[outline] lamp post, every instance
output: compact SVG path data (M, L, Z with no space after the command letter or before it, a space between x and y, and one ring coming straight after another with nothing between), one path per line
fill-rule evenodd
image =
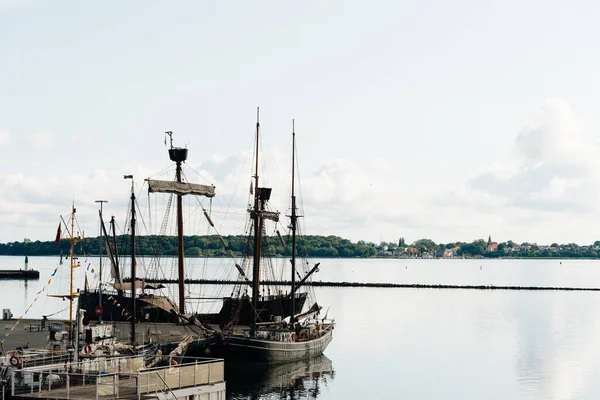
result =
M103 203L108 203L108 200L95 200L96 203L100 203L100 236L101 240L99 258L99 288L98 292L99 296L99 301L98 306L102 307L102 250L102 230L103 216L102 212L103 208ZM102 314L98 315L98 320L102 323Z

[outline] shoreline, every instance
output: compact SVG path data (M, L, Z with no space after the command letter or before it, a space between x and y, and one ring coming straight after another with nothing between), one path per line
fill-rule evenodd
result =
M405 260L475 260L479 261L484 260L557 260L600 260L600 256L596 257L544 257L540 256L522 257L483 257L479 258L471 257L467 258L455 257L403 257L383 256L361 257L320 257L315 256L311 257L305 257L310 259L345 260L353 260L357 259L364 260L374 259ZM230 258L234 259L240 256L183 256L187 259L223 259ZM60 257L60 255L52 254L46 255L28 255L29 258L36 257ZM16 255L0 254L1 257L5 257L24 258L24 255ZM289 256L273 256L269 258L282 259L290 258ZM160 258L168 258L176 259L177 255L165 255ZM137 257L156 257L153 255L137 254ZM86 257L98 257L101 255L91 254L86 254ZM129 258L131 256L125 255L121 257ZM107 258L106 254L102 254L103 258Z

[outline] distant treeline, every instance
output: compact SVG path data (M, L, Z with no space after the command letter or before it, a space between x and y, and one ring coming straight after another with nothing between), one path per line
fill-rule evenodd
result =
M349 240L334 236L305 236L297 238L297 255L311 257L372 257L377 255L377 248L376 244L363 242L353 243ZM184 247L186 256L203 256L214 257L231 255L252 254L252 241L246 236L223 236L226 248L216 235L209 236L184 236ZM54 241L11 242L0 244L0 255L19 255L42 256L65 254L69 254L71 244L66 240L61 240L57 247ZM154 255L177 256L177 238L173 236L156 236L136 236L136 255ZM290 236L267 236L263 252L272 256L286 256L290 254L291 244ZM100 237L92 237L76 244L76 254L98 255L102 246L103 255L107 253L104 242ZM117 248L119 254L127 255L131 252L129 235L122 235L117 237Z
M408 245L402 237L396 242L382 242L378 244L362 241L354 242L335 236L313 236L297 237L298 256L321 258L332 257L355 258L381 257L420 258L440 258L444 257L477 258L515 257L532 258L600 258L600 240L588 245L580 246L574 243L562 244L539 245L535 243L517 243L510 241L498 243L479 239L469 242L436 243L429 239L419 239ZM208 236L184 236L185 255L189 257L219 257L232 255L252 254L252 240L246 236L223 236L223 243L217 235ZM70 243L62 239L57 247L54 241L44 241L12 242L0 244L0 255L16 255L45 256L69 253ZM147 256L157 255L177 256L177 238L173 236L155 236L136 236L136 254ZM272 256L289 256L291 247L290 236L275 236L265 236L264 254ZM76 254L99 255L101 246L106 255L105 243L99 237L93 237L77 243ZM129 235L117 236L118 255L127 255L131 253Z

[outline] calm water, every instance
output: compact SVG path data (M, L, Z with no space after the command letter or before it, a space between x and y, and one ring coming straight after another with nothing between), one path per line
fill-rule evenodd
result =
M595 311L600 297L598 292L541 292L411 289L317 288L318 302L330 308L329 314L338 320L333 341L322 358L269 369L236 370L229 366L227 376L228 396L233 399L399 399L596 399L600 397L600 315ZM317 280L450 284L478 284L600 287L600 261L541 260L323 260ZM57 259L49 257L30 257L30 266L41 271L41 280L34 282L0 281L1 308L11 308L15 317L19 316L35 298L58 263ZM35 317L61 310L67 303L40 296L27 315ZM208 268L200 268L205 260L194 260L198 265L190 268L190 275L211 277L225 270L228 260L207 260ZM54 294L67 285L68 279L58 273L48 287ZM22 258L0 257L0 268L20 268ZM78 278L82 282L81 271L95 267L97 260L82 260ZM209 288L216 297L223 288ZM200 290L193 287L188 295L194 297Z

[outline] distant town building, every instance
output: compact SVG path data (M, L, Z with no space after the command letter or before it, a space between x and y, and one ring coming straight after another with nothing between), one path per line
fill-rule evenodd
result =
M490 252L494 252L498 250L498 243L494 242L492 242L491 236L490 234L488 239L487 246L487 251Z
M458 256L456 248L451 248L453 249L446 249L444 252L443 257L446 258L454 258Z

